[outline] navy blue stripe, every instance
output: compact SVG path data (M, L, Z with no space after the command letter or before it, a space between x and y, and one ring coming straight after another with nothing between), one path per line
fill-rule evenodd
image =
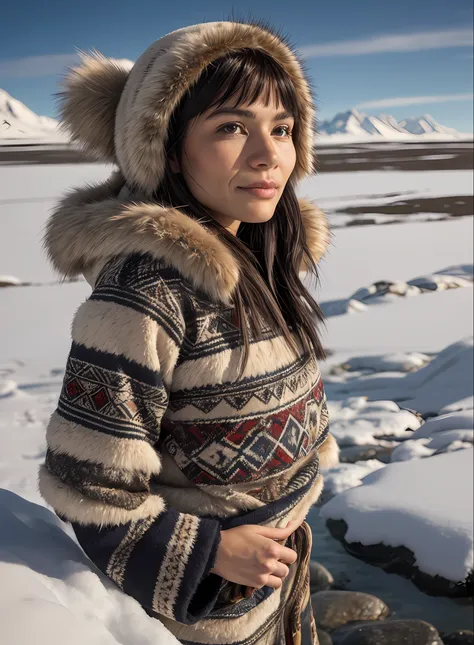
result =
M110 557L126 535L130 526L130 522L118 526L100 528L94 525L83 525L76 522L70 522L78 540L83 549L88 556L101 571L105 574Z
M274 591L273 587L265 586L255 590L249 598L245 598L236 603L231 604L227 602L219 607L219 601L215 608L206 616L202 620L226 620L240 617L246 614L268 598Z
M117 420L113 421L108 417L102 416L95 412L91 412L88 417L83 409L67 407L61 397L58 402L57 409L58 414L67 420L73 423L77 423L89 429L99 431L105 434L123 439L134 439L147 442L153 444L156 440L156 436L149 436L150 429L146 430L126 422L121 422ZM156 430L158 433L158 426Z
M183 334L178 332L176 324L176 318L169 315L166 310L154 305L152 301L138 292L130 289L122 285L115 287L111 285L106 285L102 286L97 286L89 298L91 300L106 301L128 307L151 318L161 325L178 347L182 341Z
M173 534L179 515L174 509L169 509L158 516L143 536L137 543L130 556L125 571L123 585L124 591L138 600L141 605L151 609L158 575L169 543Z
M266 373L260 376L250 376L236 382L227 382L219 387L219 384L211 384L200 387L194 387L190 398L189 389L177 390L173 390L173 401L189 399L193 401L198 397L216 396L216 391L220 396L237 394L242 391L249 392L258 390L263 387L267 387L279 382L285 378L289 378L302 369L307 362L307 358L300 358L290 365L284 367L280 367L272 371Z
M195 622L208 614L212 609L217 599L223 578L214 574L208 574L214 565L220 538L221 523L217 520L201 519L199 524L194 546L183 575L177 598L177 620L184 622Z
M222 528L225 530L247 524L261 524L277 518L290 510L306 495L314 484L315 478L308 481L306 485L284 497L269 503L262 507L249 512L245 512L237 516L226 518L222 520Z
M71 346L70 357L89 363L108 370L117 372L121 375L124 374L136 380L154 387L163 387L163 383L160 372L146 367L121 355L117 355L95 349L90 348L80 343L74 341Z

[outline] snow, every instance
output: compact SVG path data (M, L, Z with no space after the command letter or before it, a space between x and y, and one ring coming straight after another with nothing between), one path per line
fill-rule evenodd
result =
M0 89L0 141L20 140L27 139L55 142L67 141L67 137L59 131L57 121L51 118L37 115L27 107L4 90Z
M416 431L413 435L414 439L428 438L439 433L443 433L448 431L467 430L474 428L474 410L471 409L449 414L444 414L428 419L425 424Z
M395 437L406 438L408 432L416 430L420 427L420 419L408 410L402 410L392 401L379 400L372 403L368 402L365 397L351 397L342 401L329 400L328 405L329 413L332 418L331 431L340 446L374 444L378 438Z
M364 478L370 473L385 467L385 464L376 459L371 459L364 461L360 461L353 463L341 463L332 469L327 473L323 473L324 477L324 493L333 496L337 495L356 486L361 485Z
M46 261L41 244L46 219L59 198L72 186L79 186L89 182L104 181L110 174L113 166L102 164L53 164L33 166L0 166L0 216L4 230L8 230L8 235L0 236L0 272L12 274L23 281L46 282L59 278ZM28 190L25 194L24 185L28 185ZM21 242L21 253L18 252L18 246ZM15 244L10 243L15 239Z
M392 547L405 546L415 554L417 566L427 574L441 576L453 582L462 581L474 567L472 542L473 528L472 516L473 500L473 461L471 450L460 450L423 459L391 464L366 476L363 483L333 498L321 510L322 518L343 520L349 525L345 538L346 542L359 542L364 545L383 543Z
M320 265L321 287L312 291L322 305L351 301L351 306L328 319L322 342L332 352L322 368L331 416L331 430L343 445L394 448L388 465L376 459L341 465L324 473L327 494L335 495L320 511L326 513L336 506L356 536L362 530L367 543L376 543L385 533L395 543L419 550L424 539L424 553L416 553L418 566L427 572L443 569L455 580L469 568L468 536L472 538L471 505L472 469L465 463L472 458L473 359L472 218L426 223L409 216L403 225L338 228L330 251ZM1 307L9 316L0 316L0 432L3 438L0 465L1 576L6 582L0 592L0 622L11 643L44 642L71 642L172 645L177 642L157 620L150 618L134 600L119 591L83 554L71 530L46 507L36 490L36 472L45 455L45 425L57 402L70 341L70 326L75 311L91 291L86 281L61 282L48 265L40 244L44 224L57 199L71 187L106 179L112 166L97 164L0 167L0 213L5 233L0 239L0 273L10 286L0 289ZM308 196L324 209L393 198L472 194L471 171L381 172L322 174L299 185L298 195ZM415 597L430 608L429 614L469 625L470 613L458 607L445 611L439 599ZM407 588L390 576L382 582L408 616L410 609ZM381 295L372 287L381 280L393 284L393 290ZM360 580L382 580L368 564ZM330 539L325 553L339 554L337 541ZM446 501L442 483L451 496L451 504ZM52 635L50 621L58 626Z
M177 641L160 622L148 616L136 600L124 594L93 565L53 512L8 490L0 490L0 521L2 528L0 535L0 623L2 627L2 644L7 645L37 643L81 645L116 645L120 644L155 645L178 645Z
M473 337L471 336L451 344L437 354L429 364L417 371L406 374L386 372L380 375L376 374L363 375L356 379L345 380L327 377L327 388L333 397L353 397L363 394L373 401L390 396L391 400L406 408L415 410L422 415L429 416L442 414L449 404L454 409L473 408L472 394L474 390L473 381Z
M403 461L414 458L429 456L437 453L473 447L474 439L474 410L470 409L453 413L449 413L430 418L412 434L411 439L394 449L391 455L391 461Z
M335 316L350 313L365 311L366 305L385 304L398 296L409 297L420 295L424 293L463 287L472 287L473 277L473 265L462 265L453 267L428 275L421 276L405 282L401 281L380 280L370 286L359 289L347 298L322 303L322 308L326 316Z
M428 198L446 196L472 196L472 170L390 171L363 171L323 173L305 179L298 185L298 193L303 196L307 194L317 200L318 206L324 210L333 222L339 224L350 218L341 214L332 214L336 211L342 211L346 208L358 206L380 206L409 199ZM411 220L411 216L403 215L403 221ZM406 236L406 229L402 232Z
M342 137L346 137L352 141L364 139L368 136L394 140L409 140L428 135L432 138L440 139L445 138L455 139L464 135L454 129L438 124L433 117L427 114L420 117L412 117L398 121L391 115L370 116L355 109L351 109L345 112L337 113L332 120L323 121L319 126L315 142L325 142L337 137L339 143Z
M347 361L340 367L345 371L355 371L367 373L372 373L392 371L406 372L418 369L422 367L430 361L430 357L428 355L416 352L406 353L398 353L376 356L361 356L355 357Z
M4 275L0 275L0 286L17 286L21 284L21 280L20 280L14 276Z

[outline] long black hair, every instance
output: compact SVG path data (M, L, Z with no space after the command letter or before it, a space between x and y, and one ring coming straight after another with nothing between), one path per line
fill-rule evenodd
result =
M249 355L248 321L253 337L259 339L266 323L276 335L283 335L298 357L302 352L295 341L296 335L306 352L319 359L326 357L318 332L318 323L324 323L324 316L320 308L300 279L299 272L304 257L316 284L319 280L317 267L307 247L302 217L294 186L288 181L271 219L263 223L254 224L242 222L236 235L228 231L211 216L205 206L193 196L181 173L173 173L168 161L172 155L181 163L187 126L190 120L215 107L234 99L233 106L251 105L260 98L267 107L273 97L295 116L293 139L298 139L298 106L293 85L285 72L273 58L261 50L244 48L225 55L209 64L195 84L188 89L170 119L166 146L167 158L164 176L154 194L154 199L165 205L179 208L186 214L217 234L239 263L240 279L233 298L243 342L243 358L238 379L242 377Z

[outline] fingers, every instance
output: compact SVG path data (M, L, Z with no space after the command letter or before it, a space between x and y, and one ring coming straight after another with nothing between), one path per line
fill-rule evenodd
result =
M294 531L297 525L296 522L290 521L286 527L279 528L275 528L263 526L256 525L256 529L259 534L265 537L275 540L280 540L289 537Z
M279 549L277 555L277 559L282 562L286 564L293 564L297 559L297 552L292 549L283 546L279 546Z
M271 575L268 576L268 581L266 585L276 589L280 588L282 585L282 578L281 578Z
M277 561L275 564L272 574L273 576L281 578L285 578L289 573L289 569L288 566L281 562Z

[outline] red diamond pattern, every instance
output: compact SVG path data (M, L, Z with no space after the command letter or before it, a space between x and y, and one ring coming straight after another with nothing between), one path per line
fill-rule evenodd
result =
M95 403L97 409L99 409L99 410L105 406L108 402L108 398L105 390L103 388L93 395L93 399Z

